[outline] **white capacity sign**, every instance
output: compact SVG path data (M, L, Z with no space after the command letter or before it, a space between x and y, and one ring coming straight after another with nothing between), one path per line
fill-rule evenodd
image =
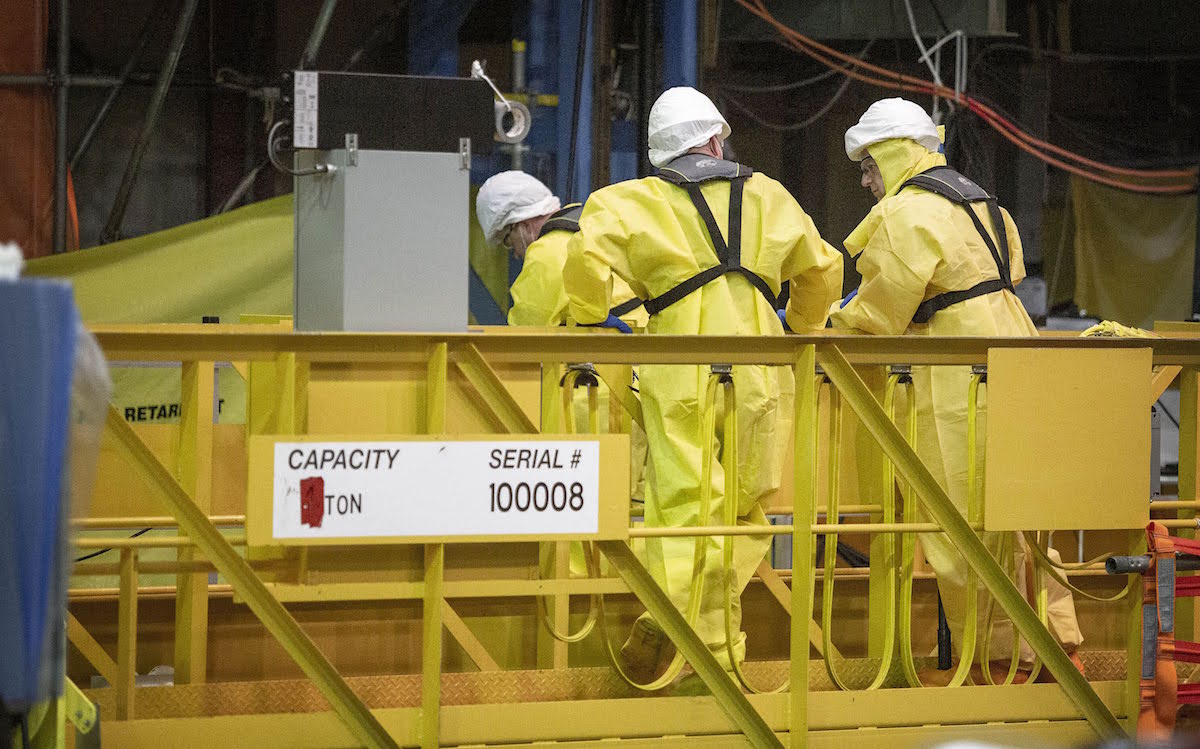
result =
M599 531L600 445L593 441L372 441L368 442L278 442L274 444L272 524L274 539L528 535L545 534L593 534Z

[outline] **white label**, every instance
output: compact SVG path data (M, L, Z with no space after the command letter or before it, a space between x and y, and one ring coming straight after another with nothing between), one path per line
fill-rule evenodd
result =
M595 534L599 528L599 443L595 441L514 441L334 442L276 443L274 457L273 534L276 539L518 535L533 534Z
M297 148L317 148L318 76L316 72L296 71L294 80L293 111L293 146Z

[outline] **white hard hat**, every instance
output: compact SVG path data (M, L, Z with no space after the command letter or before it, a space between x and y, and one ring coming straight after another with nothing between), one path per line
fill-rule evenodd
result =
M656 167L661 167L694 147L701 146L716 134L723 142L731 133L731 128L711 100L701 92L691 87L677 87L666 90L656 101L650 110L648 130L649 160Z
M498 244L508 226L533 218L554 213L561 207L561 203L542 182L530 175L520 171L505 171L491 177L480 187L476 200L476 214L488 244Z
M845 147L848 157L854 161L862 161L867 155L867 147L885 140L897 138L906 138L916 141L931 151L937 151L942 143L937 128L927 113L917 104L902 98L888 98L873 103L864 113L857 124L846 131L845 138Z

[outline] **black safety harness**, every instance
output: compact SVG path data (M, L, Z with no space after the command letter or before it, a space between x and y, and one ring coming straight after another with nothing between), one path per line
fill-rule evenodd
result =
M937 312L970 299L1005 290L1013 291L1010 265L1008 261L1008 240L1003 217L996 199L973 182L949 167L939 165L913 177L902 185L901 189L913 186L939 195L963 207L993 257L999 274L999 278L982 282L968 289L943 293L921 303L913 317L913 323L926 324ZM975 203L985 203L999 240L999 247L971 206Z
M666 292L645 302L645 308L650 315L654 315L714 280L730 273L739 273L759 290L774 309L776 297L769 284L760 276L741 265L741 241L742 201L744 184L753 172L751 168L732 162L697 154L686 154L665 165L655 176L685 190L704 223L720 263L685 280ZM701 191L701 183L712 180L727 180L730 184L728 231L723 237L712 212Z
M579 221L583 210L583 205L579 203L571 203L557 211L547 219L538 235L539 239L554 231L564 231L576 234L580 229ZM642 300L635 296L611 309L610 314L616 317L621 317L635 310L643 304Z

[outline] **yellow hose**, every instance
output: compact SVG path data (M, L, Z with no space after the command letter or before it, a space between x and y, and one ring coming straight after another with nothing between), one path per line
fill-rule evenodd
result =
M1139 584L1137 577L1130 577L1129 584L1118 593L1107 596L1096 595L1083 590L1071 583L1061 571L1081 568L1090 566L1105 560L1114 555L1110 553L1086 562L1076 563L1068 563L1054 562L1045 550L1030 543L1030 533L1025 532L1026 541L1034 550L1035 561L1039 567L1061 584L1076 594L1097 602L1114 602L1122 599Z
M912 650L911 621L916 535L911 533L903 533L901 537L899 624L900 630L900 650L902 670L910 687L924 687L917 671ZM910 447L915 447L916 435L916 417L917 411L911 377L905 377L904 382L907 386L907 412L906 439ZM900 482L903 505L902 522L914 522L916 518L916 498L907 482ZM901 381L900 376L894 376L895 384L889 377L889 389L885 391L885 407L890 418L895 422L895 392Z
M978 394L984 375L980 373L972 373L968 393L968 514L970 522L977 523L983 520L982 483L978 479L979 473L977 463L978 413ZM990 647L994 625L995 597L989 597L985 613L984 636L979 648L979 662L982 678L987 685L996 685L992 676ZM1015 580L1015 559L1013 545L1013 536L1010 532L1002 539L998 562L1009 572L1011 579ZM1013 627L1012 637L1013 641L1008 672L1003 683L1006 686L1013 684L1019 671L1020 659L1020 637ZM1040 575L1034 575L1035 607L1044 627L1048 621L1048 609L1047 592L1042 584ZM977 587L969 593L974 605L970 606L972 621L977 614ZM1028 679L1031 683L1040 672L1042 665L1036 657ZM963 650L964 657L969 661L973 659L974 647L970 652Z
M738 430L735 385L730 376L722 380L725 414L722 462L725 478L725 505L723 514L724 524L731 527L737 524L740 495L740 481L738 473ZM790 683L790 677L786 677L781 684L775 687L764 689L750 683L746 677L734 650L735 634L733 624L733 590L737 583L733 560L734 537L725 535L723 544L724 618L727 654L735 677L744 689L754 694L772 694L787 690Z
M907 682L914 688L924 686L916 669L912 648L911 622L915 545L915 534L904 533L902 537L902 566L900 592L901 664ZM963 685L969 676L977 639L978 582L974 571L968 567L966 582L966 609L960 649L960 660L955 672L947 686L954 687ZM973 523L981 513L975 491L974 430L976 415L972 403L978 387L979 376L972 376L968 413L968 478L969 486L968 519ZM915 446L917 413L915 393L911 386L908 391L908 415L907 438L910 445ZM916 522L916 497L909 486L903 486L904 502L903 523Z
M594 594L589 597L589 610L584 624L575 632L560 632L551 619L543 596L535 597L539 616L552 637L562 642L575 643L582 641L592 632L598 620L600 608L598 597ZM562 395L563 423L566 434L576 434L574 411L574 392L579 378L585 370L570 368L562 379ZM599 432L599 426L597 385L588 385L588 412L590 433L595 434ZM548 573L545 555L539 562L539 576L546 577ZM585 547L585 559L589 552Z
M708 381L701 433L710 436L703 452L699 515L698 526L702 528L709 526L712 500L711 478L713 457L711 436L715 428L716 392L721 378L717 375L711 375ZM604 595L597 595L599 631L609 663L623 680L636 689L649 692L658 691L670 685L681 672L685 662L682 654L677 650L665 672L652 682L643 684L632 679L623 669L607 631ZM698 619L703 589L703 577L708 537L697 535L693 562L692 581L685 616L686 624L693 630ZM590 543L589 553L585 554L592 575L599 576L598 561Z

